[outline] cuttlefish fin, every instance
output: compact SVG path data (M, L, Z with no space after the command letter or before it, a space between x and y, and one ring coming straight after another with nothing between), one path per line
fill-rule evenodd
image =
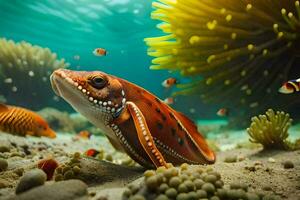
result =
M156 146L153 139L151 134L147 125L147 123L143 114L136 104L132 102L126 102L126 107L130 114L134 122L138 138L143 148L150 158L155 166L158 167L163 166L167 167L166 162L163 156Z
M188 118L183 114L179 112L174 112L175 118L180 122L181 122L183 127L184 127L188 134L187 134L189 138L194 144L197 148L200 153L201 151L201 153L209 163L214 163L216 158L215 154L214 153L209 147L202 135L198 132L197 127L194 123L193 121Z

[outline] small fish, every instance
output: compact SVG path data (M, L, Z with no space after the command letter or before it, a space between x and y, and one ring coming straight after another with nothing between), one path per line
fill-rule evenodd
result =
M173 104L174 102L174 98L173 97L169 97L165 99L164 98L164 103L168 104L169 105Z
M54 138L56 137L56 133L51 129L46 121L40 116L36 113L27 109L19 107L11 106L3 104L0 104L0 130L6 132L18 135L24 136L28 135L37 136L43 136L47 137Z
M169 78L165 80L162 82L162 86L166 88L169 88L178 83L177 79L172 77L170 78Z
M92 135L89 131L85 130L83 130L79 132L76 136L76 137L84 139L90 139L91 135Z
M196 112L195 108L190 108L189 111L190 113L194 114Z
M216 114L221 117L223 117L228 116L229 112L227 108L222 108L218 110Z
M95 157L101 152L94 149L88 149L85 153L86 156L93 157Z
M107 52L105 49L101 48L96 48L95 50L94 48L93 54L96 56L106 56Z
M80 55L74 55L73 58L75 60L80 60Z
M281 93L286 94L291 94L297 92L299 92L300 90L300 78L299 78L295 80L291 80L286 82L280 87L278 91Z

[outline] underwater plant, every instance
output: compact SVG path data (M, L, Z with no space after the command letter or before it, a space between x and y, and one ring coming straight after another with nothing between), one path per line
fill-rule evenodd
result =
M290 143L287 139L289 135L288 130L291 125L292 121L288 113L278 111L276 112L269 108L265 115L260 115L251 119L252 122L249 128L246 129L250 137L250 141L254 143L259 143L263 145L264 149L292 149L294 148L291 142Z
M300 77L300 71L296 69L300 62L300 0L283 1L265 0L256 1L248 0L243 1L237 0L224 1L220 0L201 0L197 1L191 0L159 0L152 3L155 9L150 16L163 22L157 26L166 34L160 37L146 38L145 41L149 47L148 54L153 57L151 69L164 69L174 72L180 72L182 76L188 77L192 79L191 83L183 84L178 86L180 90L173 95L183 95L198 94L205 103L214 103L221 107L231 108L231 117L235 119L229 120L239 126L245 126L249 117L264 111L269 107L277 108L282 107L288 108L300 101L300 95L283 95L278 93L278 89L284 81Z
M68 66L64 59L58 60L56 54L51 52L49 48L44 48L34 45L34 46L24 41L16 43L14 41L3 38L0 41L0 93L6 100L10 104L22 106L36 110L55 102L54 99L58 100L51 88L49 77L53 70L60 68L64 68Z

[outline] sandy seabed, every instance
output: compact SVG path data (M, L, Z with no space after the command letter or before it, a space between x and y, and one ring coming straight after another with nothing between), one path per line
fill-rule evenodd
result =
M93 148L97 149L101 148L105 150L106 154L111 154L115 163L94 159L84 158L86 173L84 179L88 186L87 190L88 192L87 196L78 198L79 199L108 199L115 200L122 199L122 193L126 185L131 182L138 183L142 181L142 175L145 170L140 167L129 167L119 165L125 156L121 153L115 152L105 137L98 136L94 136L89 140L80 139L75 141L72 139L73 135L67 134L59 134L57 138L53 140L47 138L21 137L11 135L4 133L0 133L0 147L5 146L9 147L9 152L0 153L0 156L8 161L8 168L4 171L0 173L0 199L19 199L15 194L15 188L23 174L19 171L28 171L36 167L37 162L41 159L46 158L53 157L60 163L66 162L69 158L68 156L76 152L84 152L88 149ZM224 138L221 136L215 138L222 151L217 152L217 161L214 165L206 166L212 168L220 173L225 184L229 184L233 182L245 183L250 187L256 190L261 190L267 192L272 192L278 195L283 199L300 200L300 151L270 151L266 152L262 151L260 147L252 148L231 148L234 146L228 141L234 141L228 137ZM294 168L285 169L282 163L286 161L290 161L294 164ZM230 163L223 161L229 157L236 157L237 161ZM241 142L245 141L242 137L238 137L236 133L232 133L232 137L237 137L236 141ZM47 181L45 185L51 185L55 181Z

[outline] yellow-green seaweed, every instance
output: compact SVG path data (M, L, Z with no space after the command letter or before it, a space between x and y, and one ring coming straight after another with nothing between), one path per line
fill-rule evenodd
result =
M64 68L68 66L64 59L58 60L56 54L51 52L49 48L43 48L24 41L17 43L12 40L8 40L3 37L0 42L0 94L4 96L7 102L11 104L19 105L34 109L39 109L49 105L55 96L51 88L49 77L53 70L60 68Z
M250 137L250 141L254 143L259 143L263 145L264 149L293 149L293 145L287 139L289 135L288 130L291 125L292 121L288 113L278 111L276 112L269 108L265 115L254 116L251 120L252 122L249 128L246 129Z
M262 112L268 108L289 107L300 101L300 95L283 95L278 93L278 89L283 82L291 78L299 78L300 72L297 68L300 62L300 5L299 0L262 0L258 1L248 0L243 1L237 0L224 1L220 0L157 0L152 4L155 9L152 13L152 18L162 21L157 27L166 34L159 37L148 38L144 39L149 47L148 54L153 57L151 69L164 69L175 72L179 71L182 76L190 76L193 81L188 84L179 85L180 90L174 95L183 94L181 95L198 94L204 102L214 103L222 107L227 107L231 109L231 116L236 117L229 121L246 127L247 120L252 116ZM242 124L239 119L245 119Z

